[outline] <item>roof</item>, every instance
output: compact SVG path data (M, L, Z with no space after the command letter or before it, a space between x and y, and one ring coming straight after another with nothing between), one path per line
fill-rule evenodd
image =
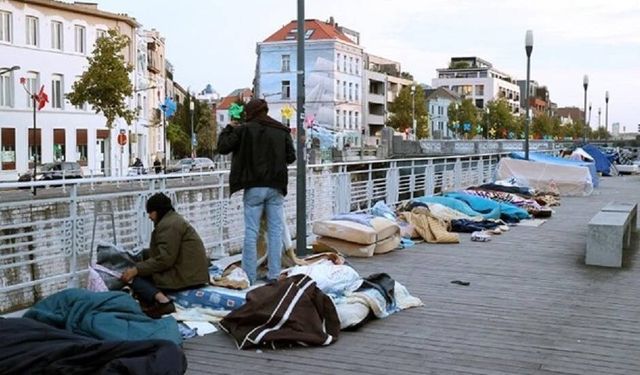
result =
M452 91L445 87L439 87L435 89L429 89L425 90L425 96L426 101L432 100L438 98L448 98L452 100L456 100L460 99L458 95Z
M235 90L227 96L223 98L217 108L219 110L225 110L229 109L231 105L239 99L243 100L247 98L252 98L253 94L250 88L241 88Z
M330 23L315 19L305 20L305 40L339 40L347 43L354 44L352 40L348 38L345 34L340 31L335 23ZM263 42L271 42L296 41L297 21L292 21L264 40Z
M69 3L61 1L51 0L17 0L26 4L39 5L60 10L64 10L76 13L101 17L113 20L125 22L134 28L142 26L133 18L125 14L118 14L97 9L97 3L78 2L74 3Z

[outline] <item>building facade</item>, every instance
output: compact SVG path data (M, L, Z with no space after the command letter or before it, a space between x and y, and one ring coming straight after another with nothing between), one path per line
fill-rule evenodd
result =
M438 77L432 80L432 85L434 88L445 87L455 93L463 99L471 99L478 108L484 108L487 102L502 98L509 104L512 109L513 113L520 113L520 89L515 79L510 75L502 72L493 67L492 63L477 57L452 57L448 68L437 69Z
M34 161L39 164L56 161L78 161L85 173L95 175L120 173L128 164L130 153L129 146L119 146L116 141L118 134L128 132L128 126L119 118L112 129L107 129L104 116L96 114L88 105L73 107L64 96L87 68L87 58L92 51L95 41L110 29L116 29L131 40L131 45L123 52L126 61L134 65L136 61L136 31L139 25L132 17L100 11L95 4L76 3L72 4L49 0L0 1L0 67L20 66L20 70L5 73L0 78L0 146L1 150L0 179L14 181L22 174L33 168ZM20 77L26 80L25 87L34 93L43 87L49 98L49 103L37 113L35 131L33 121L33 104L20 83ZM135 71L130 78L135 79Z
M455 138L455 133L451 131L449 124L448 111L449 106L453 103L459 102L460 99L458 95L443 86L436 89L425 89L426 105L429 116L429 131L430 139L450 139Z
M362 142L362 120L363 108L362 104L363 66L363 50L359 43L359 35L354 31L341 27L331 19L327 22L316 20L305 20L305 122L308 126L313 125L322 127L332 132L335 136L336 147L341 148L346 145L359 146ZM297 89L296 85L297 47L297 21L292 21L257 45L257 57L255 87L255 97L264 98L269 103L270 115L292 128L295 134L297 112L296 105ZM289 111L293 116L284 116Z

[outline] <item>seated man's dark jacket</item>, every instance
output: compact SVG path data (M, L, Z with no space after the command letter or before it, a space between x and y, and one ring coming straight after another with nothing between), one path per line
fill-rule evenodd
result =
M172 210L165 214L157 224L151 236L150 246L147 259L136 264L139 276L152 278L154 283L158 288L175 290L209 283L209 275L208 271L209 261L202 240L193 227L179 214Z
M231 194L239 190L255 187L270 187L280 190L283 195L287 195L288 173L287 165L293 163L296 159L290 129L268 116L264 115L238 126L229 125L220 133L217 149L222 154L233 153L230 175L230 186Z

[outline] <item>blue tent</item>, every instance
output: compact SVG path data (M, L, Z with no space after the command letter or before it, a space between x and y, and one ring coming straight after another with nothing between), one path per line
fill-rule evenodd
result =
M590 144L586 144L581 148L586 152L593 158L595 162L596 170L606 176L617 175L617 171L612 164L610 160L599 148L595 146Z
M596 164L593 162L589 162L572 160L558 157L551 156L543 153L535 152L529 154L529 160L531 161L555 164L559 165L580 166L585 167L589 169L592 180L593 187L597 187L599 185L599 181L598 174L596 168ZM524 160L524 152L513 152L509 155L511 158Z

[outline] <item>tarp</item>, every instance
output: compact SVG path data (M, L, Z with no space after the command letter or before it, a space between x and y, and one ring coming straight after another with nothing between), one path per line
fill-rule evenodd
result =
M597 147L588 143L587 145L583 146L583 150L586 152L595 160L596 170L606 176L612 176L618 175L618 171L607 156Z
M579 166L586 167L590 173L591 177L591 182L593 187L597 187L599 183L598 173L594 162L580 161L573 160L557 157L551 156L543 153L535 152L529 154L529 160L531 161L542 162L560 165L571 166ZM512 152L509 156L514 159L519 159L524 160L524 152Z
M593 157L587 153L584 149L583 149L579 147L572 152L571 156L571 160L580 160L593 161ZM578 156L576 159L576 155Z
M575 165L521 160L509 158L504 158L500 160L496 170L495 180L515 179L520 186L527 186L540 191L552 192L556 191L562 196L585 196L590 195L593 191L593 185L591 175L587 167Z

